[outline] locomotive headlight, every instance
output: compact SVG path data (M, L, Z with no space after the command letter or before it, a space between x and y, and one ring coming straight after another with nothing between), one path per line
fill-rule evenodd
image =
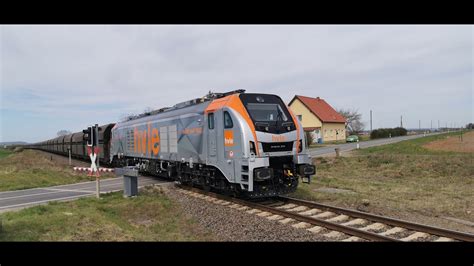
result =
M250 151L250 153L256 154L255 143L253 141L249 141Z

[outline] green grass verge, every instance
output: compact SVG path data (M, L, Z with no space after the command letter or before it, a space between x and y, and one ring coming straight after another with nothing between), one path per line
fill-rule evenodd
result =
M140 191L139 196L134 198L124 198L120 192L107 194L102 199L90 198L82 198L74 201L64 202L53 202L46 205L37 206L17 211L0 214L4 229L0 233L0 241L179 241L212 240L212 236L207 232L202 231L193 220L187 219L174 202L167 198L159 187L150 187Z
M32 150L25 150L21 152L15 153L1 159L0 160L0 191L4 191L24 189L50 186L74 183L95 180L95 177L89 177L83 172L75 172L71 167L56 160L51 161L42 153ZM102 175L105 177L113 177L111 173L107 173Z
M4 158L11 154L12 152L12 151L5 149L0 149L0 159Z

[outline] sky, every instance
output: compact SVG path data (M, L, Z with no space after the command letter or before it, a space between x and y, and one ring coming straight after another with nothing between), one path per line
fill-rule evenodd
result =
M55 137L59 130L80 131L91 124L103 124L119 121L124 115L141 113L148 107L156 109L203 96L210 90L218 92L244 88L247 92L278 94L287 104L296 94L312 97L321 97L335 108L357 109L369 130L370 109L373 113L373 128L399 126L402 115L404 128L418 128L420 119L422 128L441 126L460 126L474 121L474 70L474 27L470 25L0 25L0 141L18 141L37 142Z

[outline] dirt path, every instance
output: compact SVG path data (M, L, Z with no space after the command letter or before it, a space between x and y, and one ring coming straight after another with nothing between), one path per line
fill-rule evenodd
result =
M462 142L460 136L449 136L445 139L431 142L422 147L432 150L445 151L460 152L469 153L474 153L474 131L466 133L462 135Z

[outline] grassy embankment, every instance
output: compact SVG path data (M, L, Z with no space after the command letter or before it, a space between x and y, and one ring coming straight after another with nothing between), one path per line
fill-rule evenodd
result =
M159 187L149 187L141 190L139 196L135 198L123 198L120 192L107 194L100 200L93 198L82 198L74 201L64 202L52 202L47 205L36 206L18 211L0 214L0 219L4 225L0 235L0 241L178 241L213 240L212 235L200 229L194 221L185 217L175 203L168 199L163 193Z
M58 185L95 180L95 177L88 177L85 172L77 172L73 171L72 167L67 165L67 159L59 160L60 156L52 155L56 159L50 160L46 154L33 150L25 150L14 153L8 150L0 149L0 191L15 190ZM103 178L113 177L113 174L107 173L102 173Z
M369 211L393 214L400 212L414 212L428 216L449 216L474 221L474 152L459 152L427 149L427 145L450 138L451 142L459 141L459 132L432 136L397 143L354 151L349 157L331 158L314 158L317 169L317 173L312 184L301 184L293 196L341 206L358 207L370 204ZM474 132L464 133L464 141L469 138L474 139Z

